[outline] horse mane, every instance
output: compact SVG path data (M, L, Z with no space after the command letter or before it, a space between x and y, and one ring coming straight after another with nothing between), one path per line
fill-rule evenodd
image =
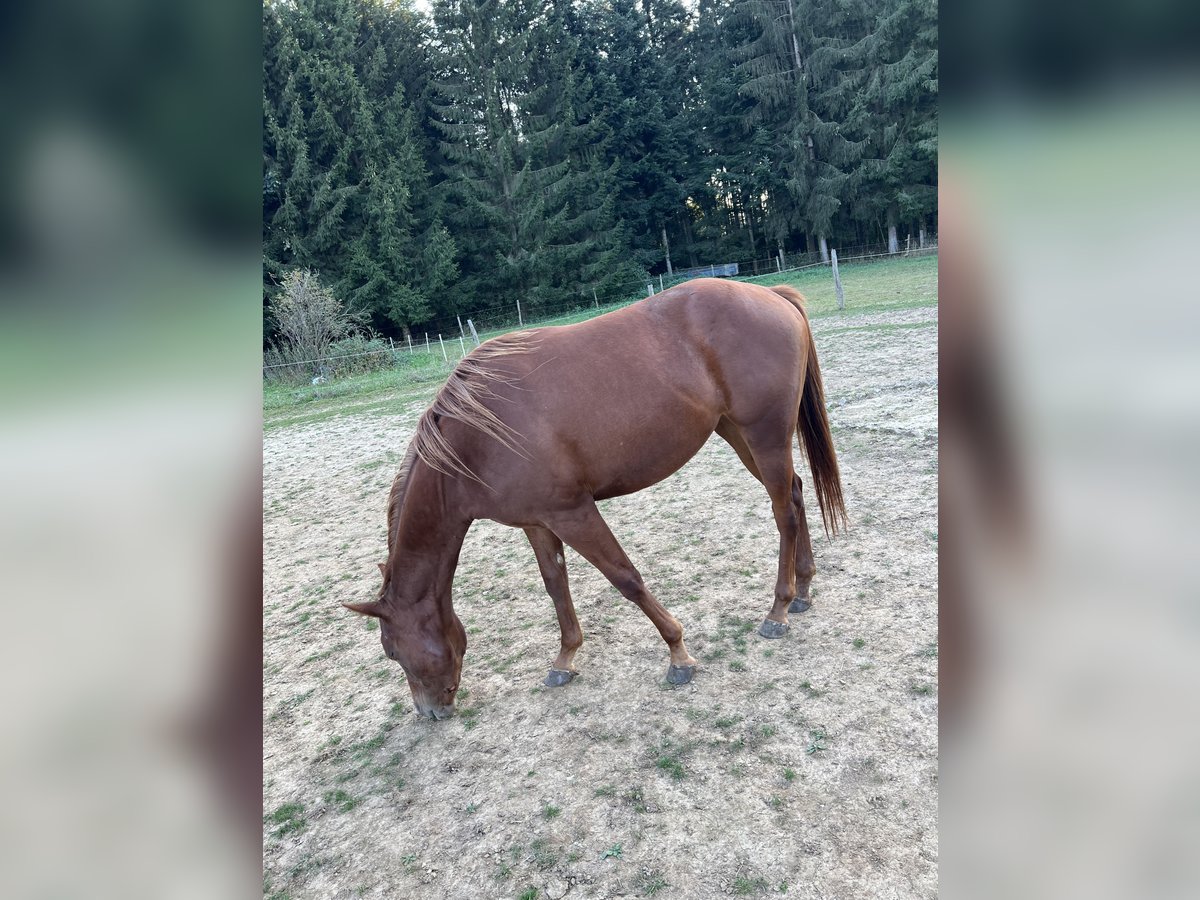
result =
M415 441L412 441L394 479L389 495L387 511L388 544L389 556L394 546L399 519L406 492L409 473L416 455Z
M521 437L484 404L485 400L498 398L491 388L493 381L511 385L515 380L487 364L500 357L530 352L536 347L533 332L523 331L501 336L485 343L461 360L420 420L390 490L387 511L388 557L390 561L396 545L398 527L412 468L418 458L437 471L450 475L459 474L484 484L466 465L441 433L438 424L441 418L452 418L479 430L522 456L527 455L514 443ZM390 564L380 565L385 580L380 595L382 599L390 579Z
M441 418L454 419L481 432L521 456L528 456L517 444L521 437L486 405L486 401L500 399L492 389L494 384L513 385L517 379L496 369L493 364L497 359L532 352L537 346L534 332L523 331L507 334L486 342L460 361L419 421L413 441L416 456L432 468L446 475L466 477L483 484L482 480L467 466L442 433L438 426Z

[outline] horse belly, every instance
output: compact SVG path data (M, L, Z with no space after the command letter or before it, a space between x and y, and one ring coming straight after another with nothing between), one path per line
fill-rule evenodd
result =
M598 500L635 493L661 481L678 471L704 446L715 426L715 421L686 427L677 422L661 427L658 432L615 437L614 441L593 448L593 467L596 476L591 481L593 497Z

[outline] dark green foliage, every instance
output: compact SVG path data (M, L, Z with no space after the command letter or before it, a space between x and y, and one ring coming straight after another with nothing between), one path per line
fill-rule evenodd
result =
M699 0L695 6L676 0L434 0L430 17L403 0L267 0L264 4L264 293L272 293L288 270L310 268L351 308L364 313L376 330L399 337L408 327L521 305L525 314L628 297L654 272L700 265L753 259L884 241L936 227L937 87L936 0Z

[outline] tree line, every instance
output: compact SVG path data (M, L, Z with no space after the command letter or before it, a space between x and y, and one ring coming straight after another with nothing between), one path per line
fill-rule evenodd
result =
M264 299L273 295L291 270L311 269L378 331L395 335L434 319L519 301L530 312L574 298L616 300L646 275L699 265L895 240L897 233L936 229L938 57L936 0L700 0L693 6L673 0L434 0L428 16L404 0L265 0L263 10L263 201Z

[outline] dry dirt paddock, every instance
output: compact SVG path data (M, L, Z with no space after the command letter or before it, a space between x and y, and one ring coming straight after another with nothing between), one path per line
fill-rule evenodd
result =
M469 636L457 717L439 722L416 719L401 669L383 656L375 624L342 610L340 601L374 598L386 543L384 513L388 487L430 391L396 414L358 414L266 432L264 455L264 895L277 898L557 898L784 896L791 898L931 898L937 895L937 312L927 307L814 321L852 527L833 542L820 535L816 509L808 510L818 568L811 611L792 617L792 630L783 640L764 641L754 631L771 605L778 540L765 493L716 436L681 472L647 491L601 504L603 512L648 585L684 625L699 668L694 683L676 689L664 683L667 651L650 622L570 550L567 569L586 641L576 660L582 676L561 689L541 683L559 644L555 615L523 533L489 522L475 523L464 549L453 596Z

